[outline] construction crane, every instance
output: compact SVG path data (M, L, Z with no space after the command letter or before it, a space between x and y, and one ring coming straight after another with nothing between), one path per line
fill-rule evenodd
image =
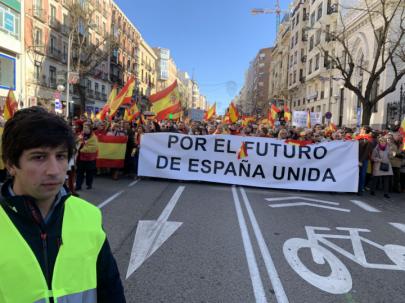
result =
M281 9L279 4L279 0L276 0L276 4L274 9L267 9L255 8L251 10L251 12L253 15L264 14L276 14L276 36L277 34L279 29L280 23L280 15L283 14L287 14L291 13L287 10L283 10Z

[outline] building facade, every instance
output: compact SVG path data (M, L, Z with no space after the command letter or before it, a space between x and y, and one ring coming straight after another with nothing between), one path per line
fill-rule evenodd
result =
M25 3L20 1L2 0L0 3L0 65L0 109L3 110L6 97L10 89L13 90L20 107L24 106L25 92L25 88L24 73L23 69L24 65L24 42L24 33L21 29L23 28L24 12L24 7Z

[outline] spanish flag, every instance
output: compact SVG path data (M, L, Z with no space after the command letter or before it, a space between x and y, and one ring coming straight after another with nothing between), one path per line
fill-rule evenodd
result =
M132 103L134 104L129 108L125 110L124 119L126 121L130 122L134 120L140 115L140 111L136 103Z
M255 122L256 120L257 119L253 116L244 116L243 114L242 119L242 124L243 126L247 126L250 122Z
M115 115L119 107L123 105L128 104L131 102L135 85L135 81L134 77L131 77L127 82L120 92L118 94L111 102L109 105L110 109L110 119Z
M285 122L291 122L291 113L289 108L287 104L285 102L284 104L284 118Z
M205 120L207 121L211 119L216 113L216 103L214 103L205 114L204 119Z
M402 122L399 130L402 135L405 136L405 117Z
M96 117L95 116L94 112L92 110L90 117L91 121L94 122Z
M330 122L328 127L328 131L329 130L332 132L336 132L337 128L335 124L331 122Z
M307 128L311 128L311 119L310 112L311 111L307 110Z
M239 118L239 114L237 109L234 103L232 101L229 107L229 118L231 122L231 123L235 123L237 122Z
M6 99L4 107L3 116L6 121L12 118L14 114L17 109L18 104L17 103L14 94L12 90L9 90L8 95Z
M151 109L156 115L156 119L159 121L164 120L168 118L170 114L176 114L181 112L180 93L179 95L177 79L170 86L159 92L149 97L149 102L150 100L152 106Z
M124 162L126 149L126 145L128 140L128 136L109 136L103 135L98 137L98 154L96 163L98 168L120 168L124 167Z
M106 104L106 105L110 105L114 99L115 99L117 95L118 87L117 83L115 83L112 88Z
M284 141L286 142L285 143L290 145L301 146L305 146L311 144L312 144L312 142L307 140L298 140L288 139Z
M245 143L246 142L242 142L241 146L238 152L237 157L238 160L246 158L248 156L247 149Z
M275 123L278 119L278 114L280 113L280 109L275 105L273 104L272 103L271 108L268 114L268 119L269 123L273 128L275 125Z

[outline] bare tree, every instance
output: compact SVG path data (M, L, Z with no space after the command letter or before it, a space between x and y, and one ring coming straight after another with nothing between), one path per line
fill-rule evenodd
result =
M326 31L327 39L335 41L336 52L332 52L328 49L321 47L325 60L340 73L340 77L346 88L354 92L363 108L362 125L369 125L373 109L379 101L395 90L398 83L405 74L405 0L369 0L347 1L340 0L345 3L339 4L339 15L338 25L335 31ZM359 26L371 26L373 37L367 37L367 41L374 41L370 56L366 57L359 50L362 46L356 38L356 27ZM384 73L390 73L382 90L379 86L380 79ZM355 3L351 5L345 5L349 2Z
M69 3L69 22L72 38L72 54L71 71L78 72L81 81L74 85L74 91L79 95L80 99L81 111L85 110L86 96L85 84L83 80L90 76L96 77L100 77L99 72L99 67L104 61L108 64L107 60L112 52L118 45L118 40L107 28L101 29L99 24L93 23L97 7L90 1L76 1L74 0ZM90 39L92 31L97 33L100 39Z

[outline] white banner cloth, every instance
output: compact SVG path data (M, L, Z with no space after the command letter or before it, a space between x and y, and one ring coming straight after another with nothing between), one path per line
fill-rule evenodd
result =
M143 135L141 142L138 175L143 176L183 180L195 180L260 187L290 189L342 192L357 192L358 182L358 141L335 141L304 146L284 143L284 141L268 138L223 135L191 136L173 133L152 133ZM248 155L238 160L238 154L244 144Z

